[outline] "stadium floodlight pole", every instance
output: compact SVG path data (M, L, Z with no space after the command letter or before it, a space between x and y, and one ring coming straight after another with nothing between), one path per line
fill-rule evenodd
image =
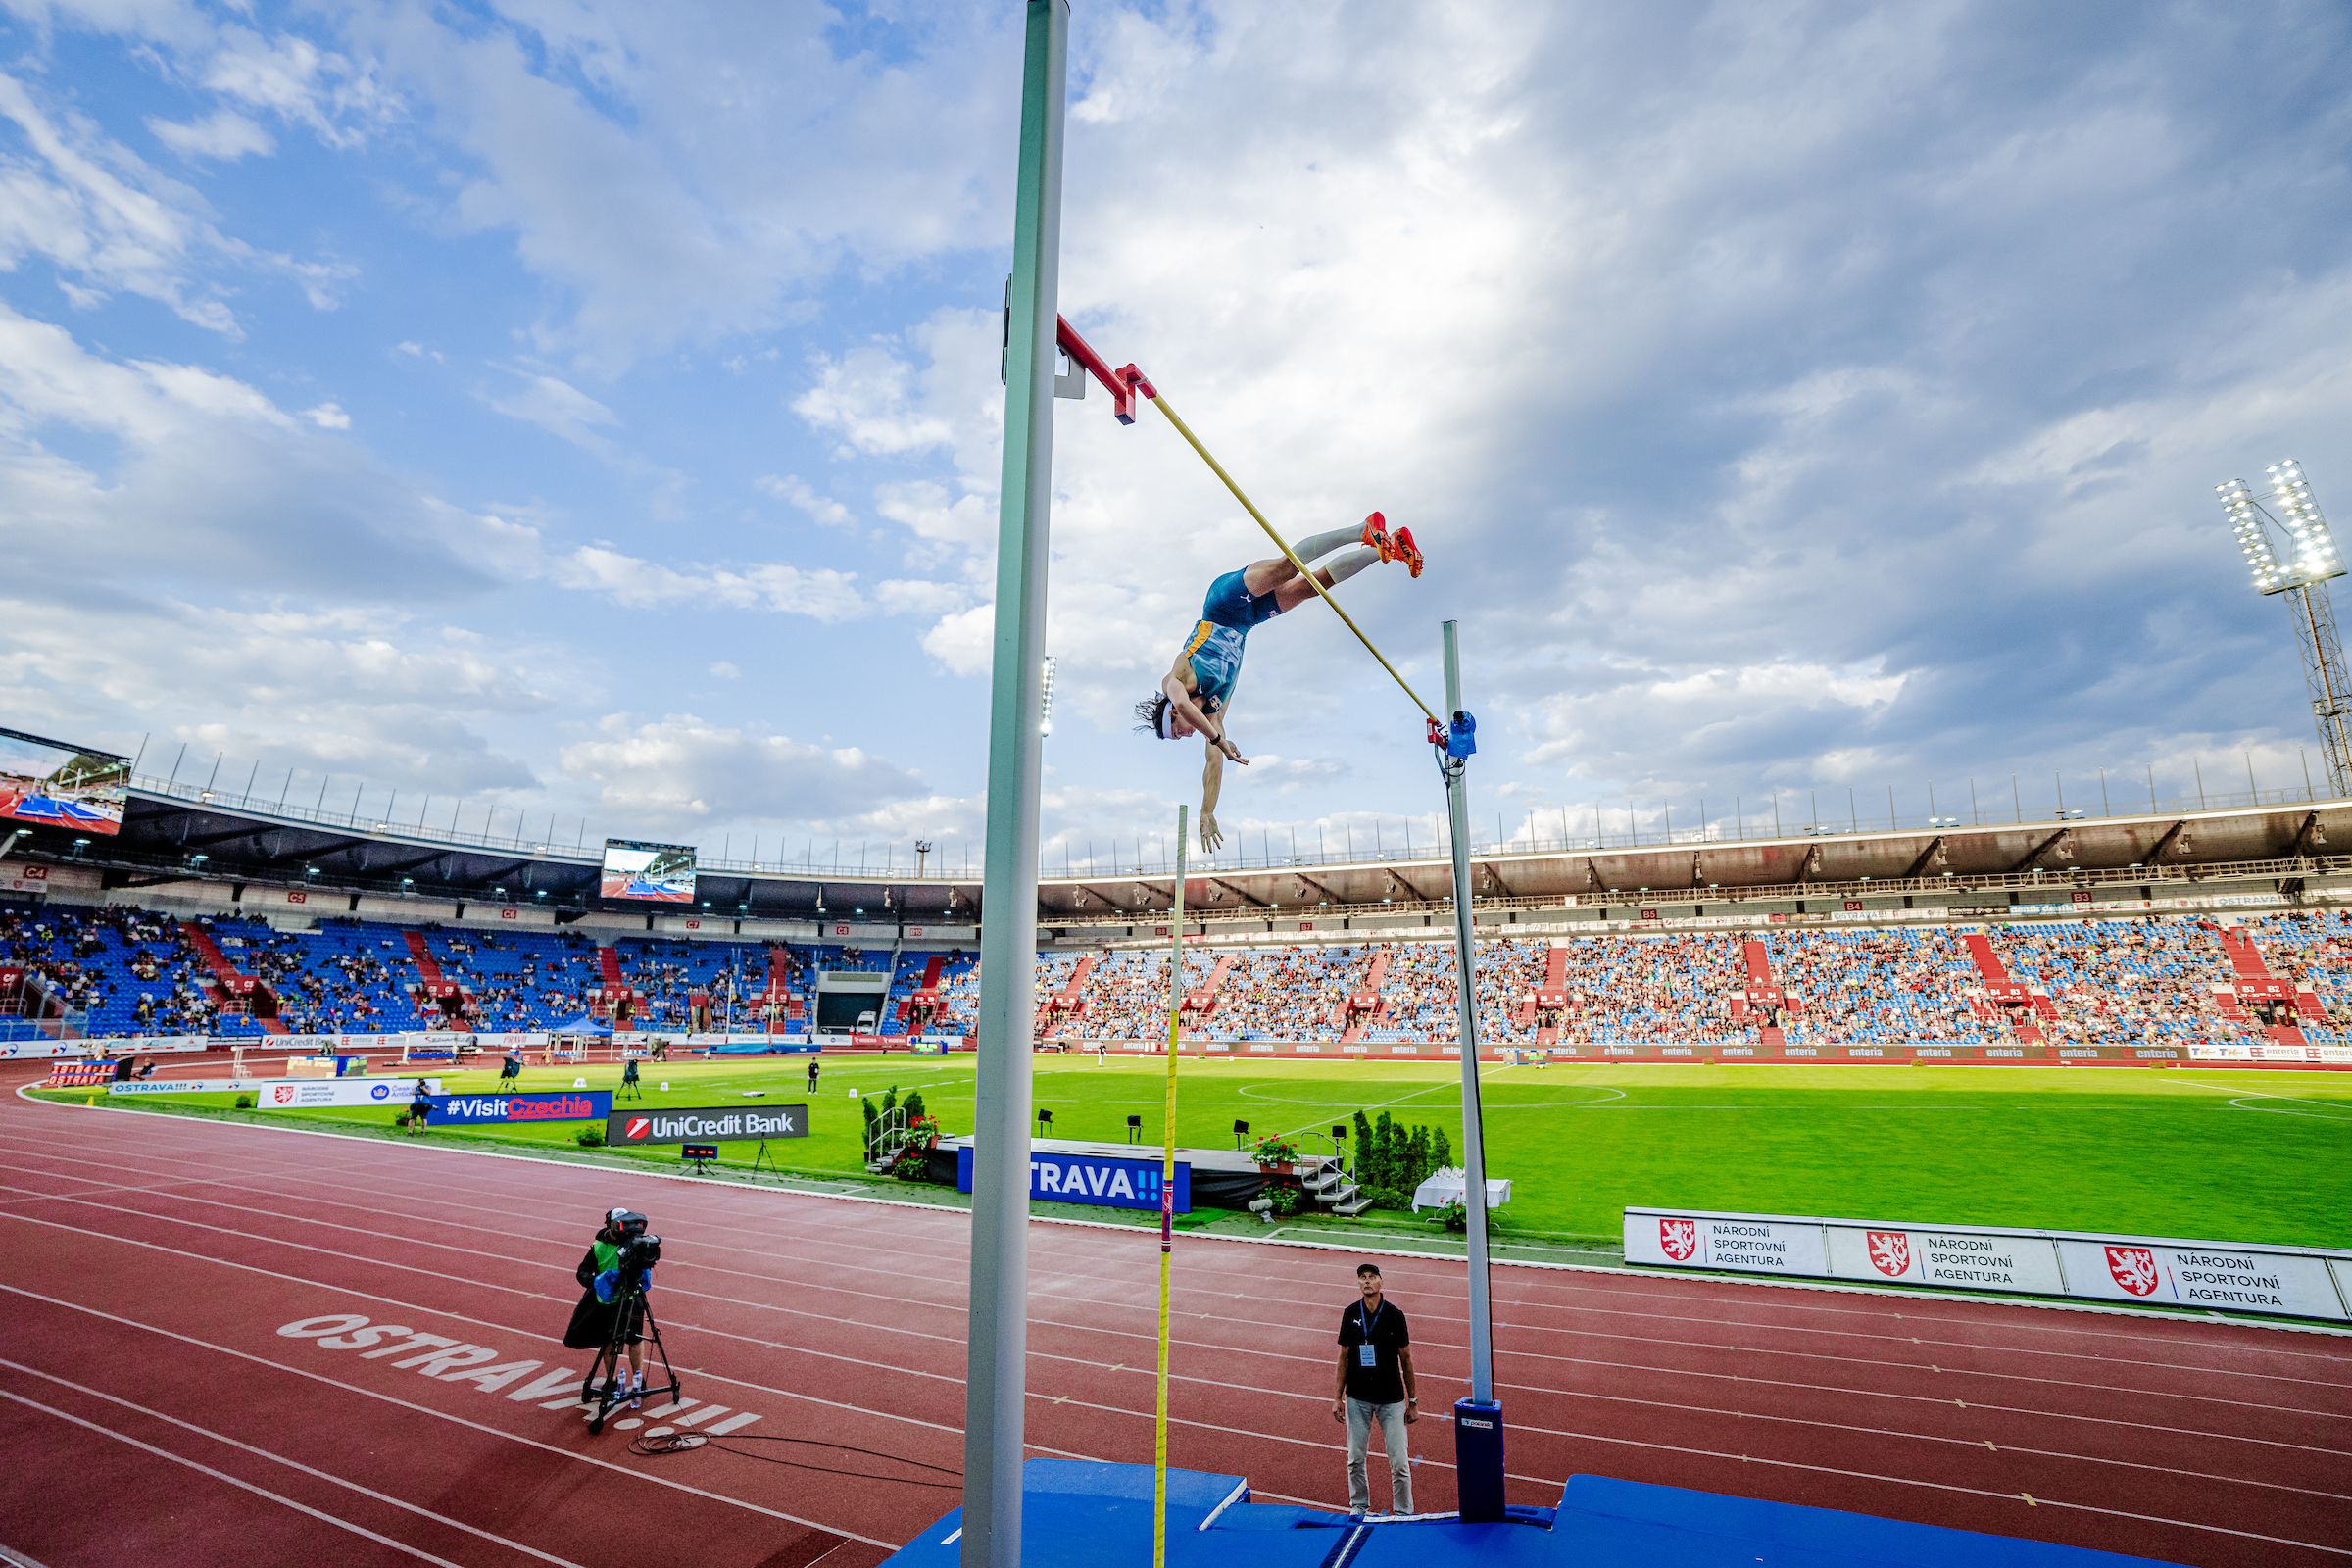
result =
M1062 136L1069 12L1067 0L1027 0L1012 273L1007 291L1006 394L994 624L970 1256L961 1561L965 1568L1019 1568L1022 1550L1027 1260L1042 741L1041 733L1055 358Z
M1494 1394L1487 1197L1480 1084L1475 974L1476 957L1469 853L1466 749L1459 745L1468 716L1463 710L1456 621L1443 623L1446 708L1453 725L1456 747L1441 749L1448 801L1455 935L1464 1186L1467 1232L1471 1390L1468 1409L1458 1403L1455 1412L1458 1487L1462 1519L1497 1523L1503 1516L1502 1420ZM1440 726L1432 720L1433 741Z

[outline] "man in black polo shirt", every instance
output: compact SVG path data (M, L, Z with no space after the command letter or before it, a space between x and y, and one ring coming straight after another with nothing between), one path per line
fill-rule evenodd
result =
M1406 1427L1417 1420L1417 1386L1405 1314L1384 1298L1380 1268L1368 1261L1357 1268L1360 1298L1344 1311L1339 1334L1339 1375L1332 1414L1348 1429L1348 1469L1350 1510L1358 1515L1371 1512L1366 1457L1371 1427L1380 1425L1392 1482L1392 1511L1399 1514L1413 1511Z

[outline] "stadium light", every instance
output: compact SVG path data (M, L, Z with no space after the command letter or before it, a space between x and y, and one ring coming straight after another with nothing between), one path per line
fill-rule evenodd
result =
M2327 581L2346 574L2342 558L2299 464L2290 457L2267 467L2273 511L2256 502L2248 485L2236 478L2216 487L2258 594L2284 597L2290 606L2312 710L2320 731L2330 788L2339 795L2352 794L2352 678L2347 676ZM2283 553L2272 537L2274 527L2285 539Z
M2253 499L2249 488L2242 479L2234 479L2216 487L2258 593L2267 595L2278 592L2288 585L2265 525L2263 514Z
M1046 736L1051 734L1053 702L1056 670L1056 656L1046 655L1042 662L1042 690L1040 735Z
M2297 463L2289 458L2266 470L2272 481L2273 496L2285 517L2285 525L2294 549L2293 570L2298 581L2309 583L2342 575L2344 568L2333 539Z

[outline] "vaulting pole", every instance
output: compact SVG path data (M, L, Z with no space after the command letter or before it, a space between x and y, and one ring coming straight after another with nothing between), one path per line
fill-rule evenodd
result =
M1027 0L1021 129L1007 341L1006 399L993 647L970 1268L961 1562L964 1568L1018 1568L1021 1558L1025 1387L1027 1256L1044 635L1047 590L1062 131L1068 17L1067 0Z
M1169 1401L1173 1188L1181 1014L1185 992L1183 956L1189 806L1180 804L1176 834L1174 900L1171 910L1170 1000L1163 1111L1163 1141L1160 1191L1160 1249L1154 1443L1154 1510L1153 1568L1164 1568L1165 1554L1168 1405Z

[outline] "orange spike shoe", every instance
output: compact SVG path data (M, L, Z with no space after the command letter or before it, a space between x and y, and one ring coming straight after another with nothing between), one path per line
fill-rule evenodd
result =
M1384 514L1377 510L1368 514L1364 522L1362 534L1362 543L1375 549L1381 562L1385 564L1396 558L1392 538L1387 528Z
M1402 560L1408 566L1409 575L1416 580L1423 572L1424 557L1417 547L1409 528L1399 528L1391 536L1389 548L1394 554L1394 558Z

